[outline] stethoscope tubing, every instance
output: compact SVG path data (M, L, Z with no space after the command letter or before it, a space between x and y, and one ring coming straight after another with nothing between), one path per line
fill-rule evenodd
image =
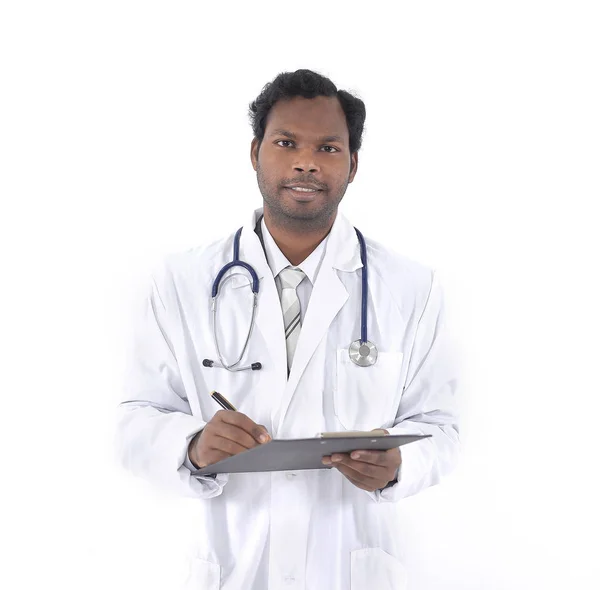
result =
M213 334L216 350L221 365L208 359L203 359L203 365L207 367L217 367L224 368L230 371L238 371L250 369L255 370L262 368L261 363L257 362L245 367L236 367L241 361L248 345L254 327L259 291L259 280L257 274L251 265L239 259L239 252L240 238L243 227L237 230L234 238L233 253L233 260L225 265L218 273L213 283L211 293L212 297L211 308L213 319ZM239 265L244 268L250 273L252 280L253 304L252 315L248 332L242 351L238 360L230 365L225 363L221 353L217 335L217 300L222 278L227 271ZM376 350L375 346L369 343L367 337L367 319L368 273L366 245L363 235L358 229L354 228L359 240L361 260L363 265L361 275L361 334L360 345L368 344ZM227 280L240 273L235 273L225 278Z
M361 260L363 264L361 276L362 281L361 298L361 343L367 343L367 303L368 283L368 274L366 250L366 246L364 238L361 232L356 228L354 228L360 243Z

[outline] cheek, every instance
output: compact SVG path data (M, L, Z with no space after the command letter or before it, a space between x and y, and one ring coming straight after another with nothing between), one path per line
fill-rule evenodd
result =
M345 187L348 182L348 171L342 171L336 170L335 175L331 175L330 178L329 186L338 190L340 190Z
M272 166L268 165L268 163L263 163L263 166L260 167L258 171L259 180L260 180L262 184L267 185L271 187L277 186L278 182L278 177Z
M331 166L328 171L330 175L335 181L338 185L344 184L348 181L351 169L349 160L342 162L338 162L335 166Z
M279 160L281 159L266 155L261 157L260 172L265 181L271 184L277 184L284 168L283 163Z

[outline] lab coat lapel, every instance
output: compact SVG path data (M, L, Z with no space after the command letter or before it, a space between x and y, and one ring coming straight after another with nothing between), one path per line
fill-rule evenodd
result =
M338 271L352 272L362 267L360 255L360 246L354 228L339 211L330 232L325 254L314 285L299 336L290 374L282 399L277 430L280 431L292 398L302 376L310 360L334 319L349 297L348 292L338 275ZM287 366L284 341L283 366ZM361 312L357 307L357 313Z

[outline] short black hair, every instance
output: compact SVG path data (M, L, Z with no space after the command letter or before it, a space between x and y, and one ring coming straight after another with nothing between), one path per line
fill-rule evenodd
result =
M318 96L336 96L340 102L345 115L349 133L349 148L351 154L358 151L361 146L366 110L364 102L359 98L343 90L338 90L334 83L328 78L308 69L300 69L293 72L285 72L278 74L274 80L266 84L259 95L249 106L249 116L254 135L258 141L259 147L264 137L267 115L274 104L279 100L292 98L298 96L306 98L314 98Z

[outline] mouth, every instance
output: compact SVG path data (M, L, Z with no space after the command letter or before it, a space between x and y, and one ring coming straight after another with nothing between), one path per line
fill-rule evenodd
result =
M318 194L323 191L319 189L306 189L299 187L283 187L285 191L289 193L295 200L306 201L313 200Z

